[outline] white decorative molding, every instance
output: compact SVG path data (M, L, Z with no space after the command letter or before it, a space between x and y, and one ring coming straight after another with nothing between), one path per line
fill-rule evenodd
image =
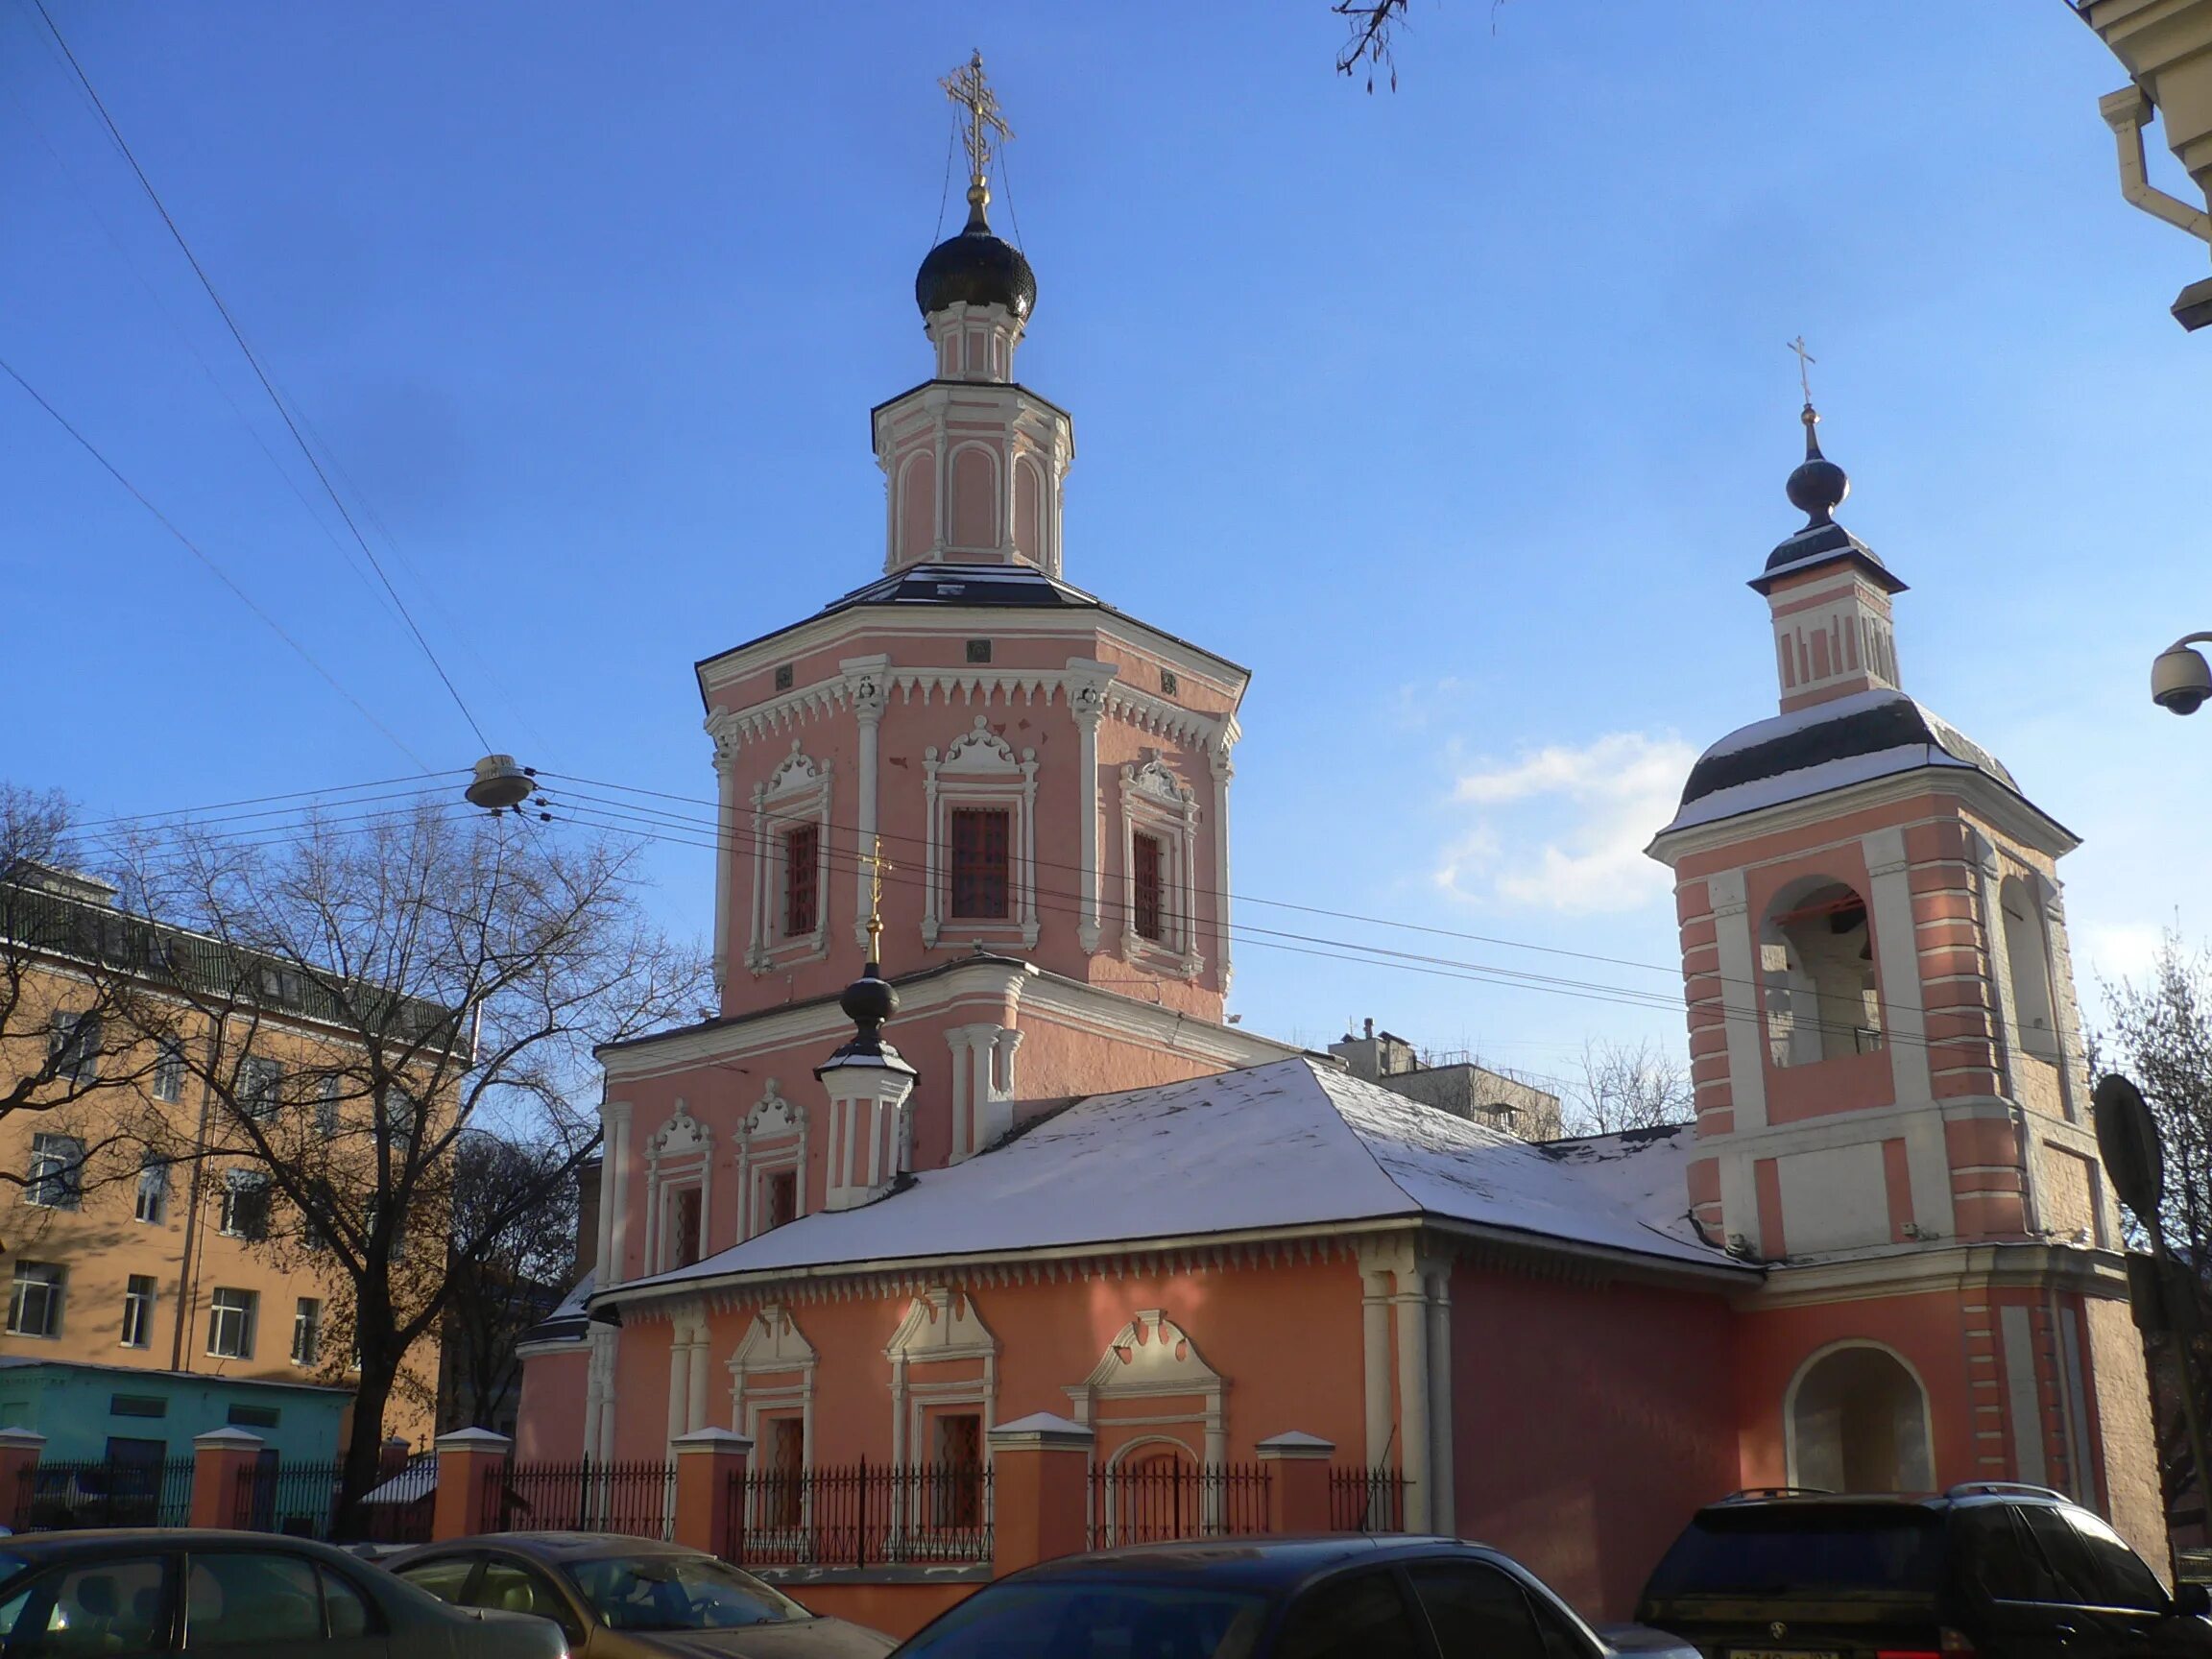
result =
M1141 1425L1150 1431L1118 1450L1114 1462L1147 1444L1164 1441L1190 1455L1189 1443L1162 1432L1176 1423L1199 1428L1202 1436L1197 1461L1215 1466L1227 1460L1225 1382L1204 1359L1186 1333L1158 1309L1138 1312L1109 1343L1084 1382L1068 1389L1077 1422L1094 1431L1118 1424ZM1193 1398L1200 1402L1197 1411L1162 1413L1151 1402L1173 1397ZM1205 1499L1209 1523L1219 1521L1219 1493L1209 1489ZM1113 1410L1121 1402L1137 1405L1135 1411ZM1118 1508L1110 1489L1106 1503L1110 1514Z
M732 1428L759 1444L758 1423L762 1412L798 1410L802 1424L802 1467L810 1467L814 1444L813 1408L818 1355L782 1303L762 1303L726 1364L732 1378ZM786 1379L774 1384L756 1380Z
M983 1022L949 1028L945 1034L950 1054L951 1133L950 1163L959 1163L994 1144L1012 1128L1011 1103L1015 1095L1015 1059L1023 1036L1019 1029Z
M645 1213L647 1227L645 1273L651 1275L680 1264L678 1242L671 1231L677 1213L673 1194L696 1188L700 1195L695 1260L708 1256L711 1228L710 1190L712 1135L710 1129L692 1117L685 1100L678 1098L673 1115L646 1140Z
M1034 948L1040 932L1035 883L1035 805L1038 763L1034 747L1019 751L991 730L988 715L977 714L973 725L942 753L933 745L925 750L926 843L925 902L921 937L926 948L935 948L946 924L956 924L962 939L1020 937L1024 948ZM950 917L950 813L961 808L1001 809L1008 812L1008 914L1002 918Z
M806 1214L807 1147L811 1115L805 1104L783 1096L777 1078L766 1078L761 1098L740 1123L736 1163L737 1211L735 1236L739 1242L766 1230L766 1185L771 1178L788 1170L793 1176L792 1220Z
M648 1161L658 1162L694 1155L704 1156L711 1147L711 1130L692 1117L685 1102L681 1098L676 1101L674 1114L647 1139Z
M1156 750L1146 750L1142 761L1124 763L1119 770L1121 903L1120 953L1124 961L1162 968L1193 981L1203 969L1204 958L1197 949L1195 868L1198 809L1191 790L1184 785ZM1160 938L1150 939L1138 932L1135 876L1136 838L1141 834L1152 836L1160 845Z
M772 1077L765 1080L761 1100L747 1114L742 1125L742 1137L747 1140L777 1138L798 1132L805 1124L807 1114L804 1104L790 1100L781 1094L778 1080Z
M829 760L812 760L795 736L785 758L753 788L753 902L746 967L757 976L790 963L821 959L827 955L831 838L832 767ZM787 932L787 837L795 829L810 825L815 830L815 912L813 928L799 936Z
M978 1409L984 1445L988 1446L995 1407L998 1343L964 1292L936 1286L914 1297L883 1353L892 1365L893 1465L932 1461L930 1449L920 1446L926 1410L974 1404ZM918 1380L910 1375L910 1367L955 1363L969 1375Z

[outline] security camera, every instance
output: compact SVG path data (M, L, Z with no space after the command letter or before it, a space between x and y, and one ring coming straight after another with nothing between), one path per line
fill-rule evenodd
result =
M2152 663L2152 693L2154 702L2176 715L2194 714L2212 695L2212 668L2189 641L2206 637L2194 634L2160 653Z

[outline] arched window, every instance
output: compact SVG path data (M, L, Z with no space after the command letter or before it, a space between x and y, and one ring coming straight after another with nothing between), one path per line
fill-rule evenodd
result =
M1925 1390L1911 1370L1888 1349L1870 1343L1853 1342L1831 1348L1812 1358L1794 1379L1785 1402L1790 1483L1839 1492L1929 1491L1935 1487Z
M1775 1066L1795 1066L1880 1048L1882 1042L1881 1007L1865 900L1847 884L1816 878L1786 888L1768 911L1761 932L1761 969L1770 1051Z
M2060 1054L2049 963L2049 948L2041 895L2018 875L2006 878L2000 888L2000 906L2007 950L2012 1017L2016 1026L2015 1044L2024 1052L2056 1063Z

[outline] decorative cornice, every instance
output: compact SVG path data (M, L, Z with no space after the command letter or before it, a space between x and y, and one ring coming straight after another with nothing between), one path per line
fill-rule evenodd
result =
M1675 830L1661 830L1646 848L1646 854L1674 869L1685 856L1732 847L1761 837L1814 827L1863 809L1933 795L1961 796L1968 808L2015 840L2049 856L2057 857L2078 848L2080 840L2032 804L1975 768L1954 765L1929 765L1833 788L1769 807L1757 808ZM1856 834L1839 838L1839 844L1860 840Z

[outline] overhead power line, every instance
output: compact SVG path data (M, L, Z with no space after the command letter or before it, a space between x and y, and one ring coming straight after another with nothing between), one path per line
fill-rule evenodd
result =
M5 359L0 359L0 369L12 380L219 581L330 686L426 775L434 770L334 677L298 639L262 608L232 577L180 528L88 439L64 415Z
M44 0L32 1L111 137L216 309L240 350L421 651L486 751L493 747L402 599L255 352L112 117L48 11Z

